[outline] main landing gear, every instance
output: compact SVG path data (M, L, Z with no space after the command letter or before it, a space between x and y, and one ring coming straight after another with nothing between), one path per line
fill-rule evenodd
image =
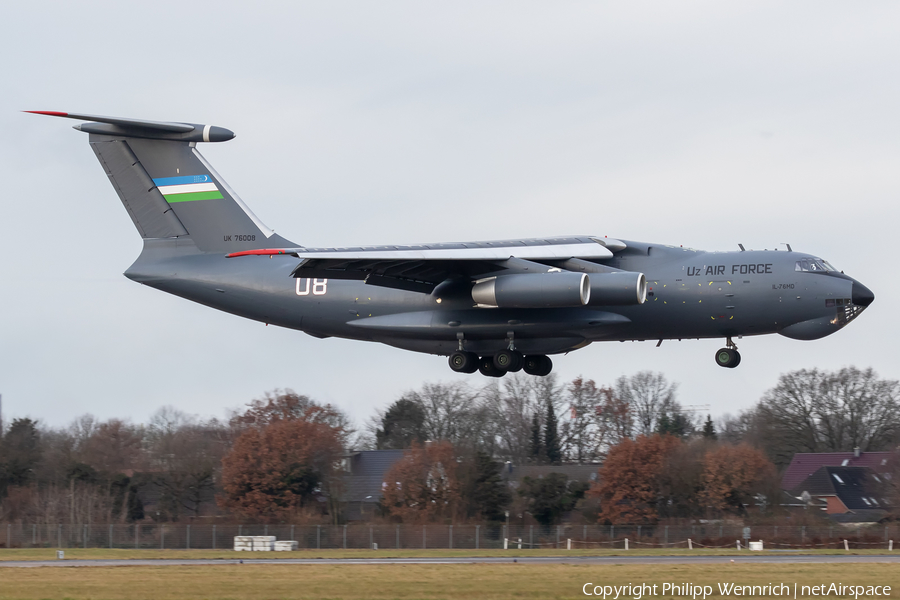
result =
M463 340L460 333L459 342L459 350L450 355L449 360L450 367L453 371L461 373L473 373L478 370L482 375L492 377L502 377L508 372L516 372L523 370L530 375L541 376L547 376L552 370L552 360L545 355L530 355L526 356L515 350L512 331L508 334L509 348L498 352L492 356L479 356L474 353L465 351L463 347Z
M737 349L736 344L732 341L731 337L727 337L726 348L722 348L717 351L715 357L716 362L719 366L727 368L735 368L741 363L741 356Z
M552 370L552 360L545 355L523 355L517 351L503 350L492 356L484 356L480 357L474 353L463 351L454 352L449 358L449 365L452 370L459 373L473 373L478 370L482 375L490 377L502 377L508 372L516 372L522 370L531 375L538 376L547 376Z

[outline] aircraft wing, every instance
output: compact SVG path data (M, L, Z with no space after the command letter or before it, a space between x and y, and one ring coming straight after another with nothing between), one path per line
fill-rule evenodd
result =
M574 258L592 260L612 258L614 252L625 248L624 242L607 238L579 237L546 239L531 239L485 242L431 244L411 246L381 246L346 248L286 248L260 249L231 253L228 257L259 255L289 255L302 259L291 275L301 278L322 278L364 280L369 284L428 293L445 280L456 278L477 278L486 274L509 269L516 271L521 269L521 265L544 261L563 261Z

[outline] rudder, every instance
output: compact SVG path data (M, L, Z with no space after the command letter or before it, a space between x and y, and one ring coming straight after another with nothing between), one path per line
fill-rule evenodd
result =
M164 238L186 236L188 233L130 147L126 140L109 139L108 141L91 141L90 145L115 189L139 233L144 238Z

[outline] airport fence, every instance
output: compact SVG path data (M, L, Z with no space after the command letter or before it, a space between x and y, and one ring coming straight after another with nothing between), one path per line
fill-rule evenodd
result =
M766 549L809 548L889 549L898 537L898 525L840 525L812 527L775 525L744 527L738 525L706 524L687 526L622 526L564 525L549 527L498 524L448 525L373 524L355 523L346 525L186 524L175 523L107 524L42 524L0 523L0 548L120 548L143 549L232 549L234 536L261 535L274 536L279 540L296 540L300 549L370 549L376 546L381 549L487 549L516 548L529 549L552 548L636 549L643 548L735 548L739 540L745 548L747 541L764 540Z

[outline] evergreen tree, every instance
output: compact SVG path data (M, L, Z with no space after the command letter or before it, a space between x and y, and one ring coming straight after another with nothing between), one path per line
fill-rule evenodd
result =
M671 433L671 428L672 424L667 412L662 412L658 419L657 424L657 429L656 433L663 435Z
M559 464L562 460L562 453L560 443L557 418L551 401L548 397L547 402L547 412L545 424L544 439L544 444L547 460L552 464Z
M717 439L717 433L716 431L710 415L708 415L703 430L702 434L704 438L715 440Z
M559 522L564 513L573 510L578 500L584 497L589 485L585 483L574 481L568 481L566 475L561 473L551 473L544 477L537 479L525 477L518 492L527 502L529 511L532 515L542 526L547 527Z
M13 421L0 441L0 498L4 497L9 486L24 486L31 482L42 454L40 442L40 437L36 422L27 418L18 418Z
M691 429L690 425L686 416L680 412L675 412L671 417L664 410L660 415L658 419L656 432L660 435L670 435L681 438L685 437L689 433Z
M532 461L536 463L544 462L546 455L541 433L539 416L536 412L533 416L531 430L530 455Z
M691 426L686 416L683 413L677 412L673 415L670 431L672 435L683 438L691 432Z
M382 418L382 427L376 431L376 449L409 449L414 441L422 443L427 439L424 431L425 413L421 405L415 401L402 397L391 405Z
M469 494L470 514L481 517L489 521L503 521L506 507L512 502L512 496L508 486L501 476L502 465L491 458L486 452L480 450L476 453L473 468L473 480Z

